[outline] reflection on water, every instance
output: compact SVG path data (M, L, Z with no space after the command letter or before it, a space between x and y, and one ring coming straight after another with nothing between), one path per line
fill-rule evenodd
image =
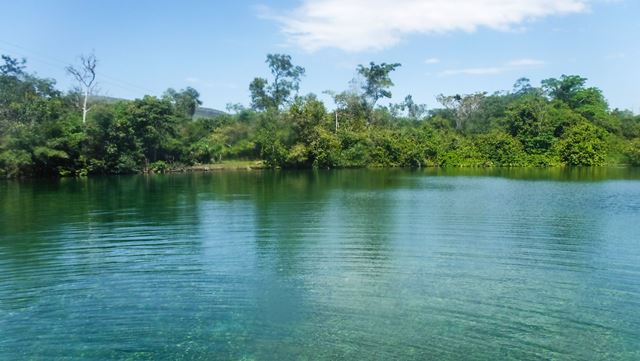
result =
M639 170L600 168L540 170L474 170L278 172L248 172L0 182L0 354L9 359L237 359L254 360L315 359L617 359L640 360L640 181Z

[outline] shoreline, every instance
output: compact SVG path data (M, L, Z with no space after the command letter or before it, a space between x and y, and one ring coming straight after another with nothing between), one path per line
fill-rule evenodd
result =
M261 161L224 161L220 163L204 164L195 165L187 166L180 168L168 171L169 173L190 172L208 172L213 171L236 170L257 170L270 169L263 163L265 162Z
M291 168L269 167L261 160L254 160L250 161L240 160L231 160L218 163L191 165L187 166L186 165L173 167L170 166L162 170L158 170L148 169L137 172L117 174L74 174L58 175L54 174L44 175L36 175L16 177L0 177L0 180L10 181L12 180L43 179L86 178L106 176L137 175L157 175L166 174L199 173L234 171L263 171L267 170L290 171L319 170L398 170L402 169L409 170L437 170L441 171L448 170L561 170L585 170L590 169L594 170L617 169L640 169L640 167L629 164L611 164L596 166L572 166L564 165L542 166L443 166L431 165L417 168L407 167L347 167L325 168Z

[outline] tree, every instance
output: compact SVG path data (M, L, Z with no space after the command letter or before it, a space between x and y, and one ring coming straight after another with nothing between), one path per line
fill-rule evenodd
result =
M174 144L173 139L177 133L177 124L175 114L171 104L167 99L159 99L152 96L145 96L144 98L136 100L128 104L124 115L131 126L137 142L140 146L146 162L150 161L153 162L160 160L171 160L171 151Z
M523 164L524 154L523 146L517 139L506 133L499 131L494 131L490 133L480 135L477 139L478 146L482 152L494 165L503 166L519 166Z
M635 139L634 141L630 142L630 143L625 151L625 154L630 164L634 166L640 166L640 139Z
M520 78L514 83L512 93L517 95L520 96L525 95L531 93L535 91L535 88L531 85L530 80L530 79L523 77L524 78Z
M393 104L389 107L391 112L393 116L397 116L401 112L406 112L406 116L410 119L415 121L422 120L427 113L427 106L424 104L419 104L414 101L412 95L407 95L401 103L397 104Z
M296 93L299 89L300 78L305 75L305 68L293 65L290 55L278 54L267 54L266 62L272 74L273 78L272 84L265 78L255 78L250 84L250 88L252 103L252 107L257 110L275 109L278 110L282 106L290 101L292 93Z
M313 93L305 97L298 97L291 106L288 113L292 124L295 138L296 141L301 142L307 145L311 143L315 138L316 133L315 128L323 123L326 119L326 110L324 105Z
M356 79L352 79L349 83L350 87L348 90L337 93L333 91L325 91L324 93L332 97L334 102L336 105L336 109L333 117L335 122L334 127L334 131L337 132L342 125L348 126L354 130L365 127L370 112L360 92L361 85L356 82Z
M378 100L382 98L391 98L392 94L388 89L394 85L389 75L393 71L400 67L400 63L389 64L385 63L377 64L371 61L368 67L361 65L357 66L357 72L363 78L364 82L362 86L363 93L363 97L369 109L372 110L375 106Z
M445 96L441 94L437 96L437 101L441 103L445 108L454 112L456 125L456 129L460 131L464 129L465 125L480 108L485 100L486 96L486 92L480 92L466 95L461 95L457 94L452 96Z
M80 124L79 120L70 115L60 92L55 89L55 81L48 79L42 79L24 71L26 62L3 56L5 64L0 66L0 172L10 176L57 174L65 174L74 167L78 157L78 145L82 137L76 126Z
M172 88L167 89L162 98L169 100L174 106L178 114L188 119L192 119L198 107L202 105L202 101L199 99L200 95L198 91L190 86L185 89L183 89L178 92Z
M559 79L553 78L542 80L542 87L546 94L553 99L562 101L572 107L575 107L574 98L575 94L580 90L583 89L587 79L576 75L562 75Z
M554 141L554 128L549 118L547 106L548 101L544 97L533 94L529 94L520 98L509 106L506 114L505 123L508 133L521 141L528 153L540 153L544 152L550 148Z
M268 84L268 80L261 78L255 78L250 84L249 88L251 95L251 105L254 109L259 110L265 110L271 108L275 106L273 99L268 92L267 88Z
M336 112L328 113L324 103L314 95L300 96L296 94L304 69L293 65L287 55L268 55L267 60L272 77L255 79L251 85L253 109L231 104L229 114L192 120L200 101L196 89L167 90L161 98L148 96L132 101L95 101L90 111L85 101L83 114L75 108L72 99L58 91L53 80L39 77L25 70L26 61L5 56L0 59L0 176L13 177L52 175L119 174L161 170L181 164L207 163L224 159L262 160L266 166L288 168L468 166L513 166L602 165L608 162L640 165L640 117L630 111L610 110L600 88L585 87L585 79L576 75L544 80L543 88L532 87L528 79L519 79L511 92L461 94L437 97L444 106L428 111L408 96L400 103L381 106L379 100L391 96L391 73L399 64L359 66L359 75L351 81L348 90L338 93L326 92L335 100ZM82 60L85 72L75 71L82 81L86 97L95 85L95 58Z
M27 60L23 58L19 60L6 55L2 55L1 57L4 62L4 65L0 65L0 74L7 76L18 76L24 74L25 65Z
M96 88L95 78L96 80L96 70L97 60L94 54L91 54L87 56L81 55L80 58L80 64L79 68L72 66L68 66L66 69L69 74L79 83L83 94L82 109L82 118L83 124L86 124L87 113L92 109L88 105L88 99L90 95L92 95Z
M558 149L560 157L566 164L576 166L599 166L604 164L607 150L606 133L604 130L589 123L583 122L568 129L562 140L558 144Z

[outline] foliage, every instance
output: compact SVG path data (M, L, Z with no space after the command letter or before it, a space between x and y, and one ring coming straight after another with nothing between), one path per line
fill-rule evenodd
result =
M630 164L636 166L640 166L640 139L636 139L633 141L629 143L625 152L627 157Z
M584 122L576 125L570 128L558 144L558 151L561 158L567 165L582 166L598 166L604 164L606 156L606 133L603 129L599 128L592 124Z
M364 82L361 87L363 92L363 98L370 109L374 108L378 100L382 98L391 98L392 95L389 89L394 85L390 77L390 73L402 65L398 63L389 64L385 63L377 64L370 62L369 66L358 65L357 69L357 73L363 78Z
M0 65L0 175L4 177L45 176L78 176L94 174L120 174L140 172L165 172L181 166L245 160L262 160L265 166L276 168L419 167L435 166L446 167L595 166L609 164L640 165L640 117L629 111L610 110L600 89L586 86L586 79L578 76L566 76L544 80L540 87L534 87L528 79L518 79L512 91L490 94L479 92L464 95L442 95L437 98L443 107L428 110L409 95L399 104L377 105L378 100L391 96L391 73L400 65L383 63L357 67L362 83L352 82L349 90L330 93L337 107L330 112L316 95L297 96L304 68L293 65L289 56L276 54L267 56L267 64L273 76L271 80L256 78L250 85L252 108L236 105L229 106L230 114L192 119L200 103L198 91L189 87L179 91L168 89L161 98L148 96L130 101L94 102L83 123L83 113L75 104L73 91L65 94L55 88L55 81L27 73L25 61L3 56L4 65Z
M486 93L483 92L477 93L465 95L461 95L457 94L452 96L447 96L440 94L437 98L438 102L440 103L453 114L457 130L463 131L467 125L475 120L476 120L480 110L486 98Z
M525 164L525 157L526 159L524 148L520 141L509 134L499 131L495 131L491 133L482 135L478 137L477 145L483 155L484 154L493 165L510 167L521 166Z
M202 101L199 99L200 95L198 91L192 87L188 87L180 91L177 91L171 88L168 89L163 96L163 99L167 100L173 103L176 113L184 118L191 119L194 115L198 107L202 105Z
M291 94L298 91L300 79L305 73L305 69L299 66L292 65L291 56L282 54L268 54L266 61L274 80L271 83L267 80L263 78L255 78L251 83L249 88L251 93L252 107L257 110L279 109L290 100Z

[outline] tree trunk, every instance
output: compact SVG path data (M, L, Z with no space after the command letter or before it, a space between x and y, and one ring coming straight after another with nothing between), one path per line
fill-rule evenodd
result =
M83 107L83 116L82 118L83 124L86 124L86 119L88 111L87 106L89 93L88 95L88 88L85 88L84 98Z

